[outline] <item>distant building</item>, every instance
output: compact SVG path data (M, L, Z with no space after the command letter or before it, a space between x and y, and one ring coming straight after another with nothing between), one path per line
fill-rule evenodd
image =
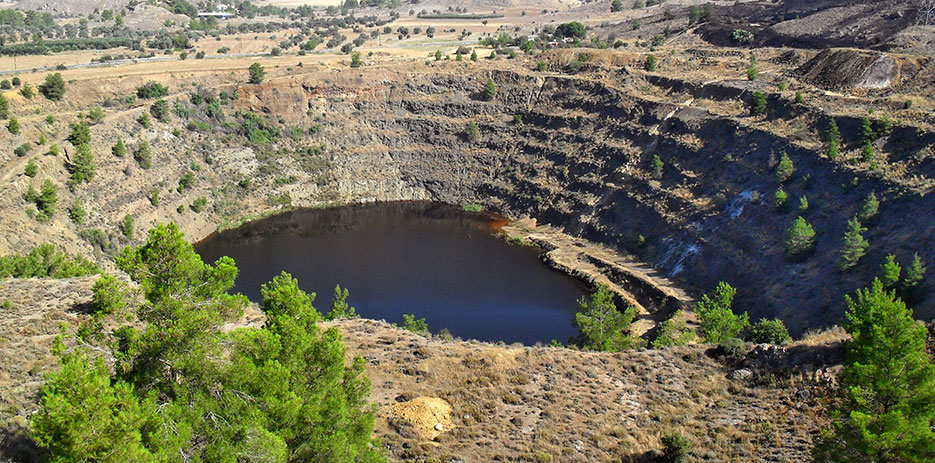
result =
M224 19L228 19L235 14L233 12L221 11L216 12L199 12L198 15L200 17L212 17Z

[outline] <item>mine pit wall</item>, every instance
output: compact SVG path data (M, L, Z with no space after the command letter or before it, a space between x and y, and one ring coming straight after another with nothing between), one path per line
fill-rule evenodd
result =
M725 280L739 290L734 308L750 312L751 318L781 317L795 333L839 323L844 310L843 296L870 281L887 253L895 253L899 261L907 264L916 251L929 263L935 262L933 196L915 194L876 174L841 168L815 152L733 119L643 99L634 88L619 88L575 77L547 77L495 70L486 75L446 74L389 75L379 82L306 83L277 87L276 94L257 94L241 99L287 120L306 120L309 107L329 120L321 136L330 149L342 201L427 199L459 204L476 202L511 217L528 216L635 256L682 283L696 295ZM872 245L859 267L843 274L834 268L846 223L872 190L881 198L881 213L865 235ZM795 219L799 195L807 195L810 206L805 216L817 231L815 253L799 263L787 261L782 235ZM797 172L786 185L792 207L780 214L771 204L777 185L773 170L782 150L792 158ZM886 149L895 157L908 157L914 149L934 142L932 133L911 133L913 129L896 128ZM495 101L485 102L479 92L488 75L498 84ZM666 162L662 179L652 179L650 163L654 154ZM851 138L860 120L838 119L845 139ZM466 139L465 130L471 120L477 123L482 137L474 144ZM932 157L917 162L922 174L931 178ZM777 115L802 110L774 102ZM917 313L933 315L931 300L917 306ZM522 115L522 123L513 123L514 114ZM285 100L296 109L282 108Z

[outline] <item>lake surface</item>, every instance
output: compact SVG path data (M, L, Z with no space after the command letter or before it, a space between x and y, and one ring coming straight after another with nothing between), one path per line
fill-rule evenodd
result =
M397 202L289 212L211 236L194 246L207 263L225 255L234 258L240 271L235 289L255 301L261 301L260 286L284 270L292 274L304 291L317 293L314 305L323 314L329 310L334 287L339 284L349 290L348 301L362 317L402 324L403 314L411 313L427 321L431 333L446 328L455 336L490 341L520 342L530 344L558 339L564 343L575 331L572 322L578 301L587 288L575 279L546 267L538 258L541 252L535 248L510 245L494 236L497 227L505 222L492 214L464 212L459 206L421 202Z

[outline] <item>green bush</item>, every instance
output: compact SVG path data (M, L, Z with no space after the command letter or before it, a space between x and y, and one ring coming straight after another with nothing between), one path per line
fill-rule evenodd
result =
M152 167L152 155L148 141L142 140L134 151L133 157L137 162L141 168L148 169Z
M32 147L32 143L23 143L14 149L14 154L18 157L23 157L27 155L31 151Z
M789 180L792 176L794 172L794 167L792 162L787 153L783 152L779 162L778 162L775 173L777 181L780 183L784 183Z
M30 159L27 163L24 169L24 174L31 178L36 176L38 172L38 166L35 159Z
M150 81L144 85L137 88L136 94L138 98L143 99L159 98L168 96L169 92L168 88L155 82Z
M7 127L9 132L14 135L19 134L20 130L20 124L17 118L11 116L8 122Z
M861 223L868 223L878 214L879 208L879 200L872 190L868 195L858 211L857 218Z
M652 72L656 71L657 67L657 60L654 54L650 54L645 58L643 68L647 71Z
M688 461L688 457L691 450L691 442L678 432L672 432L665 435L661 438L662 446L663 444L662 459L663 463L683 463Z
M736 290L724 281L718 283L712 298L705 293L697 304L696 311L700 321L703 339L707 342L718 344L727 339L737 337L749 324L749 318L746 312L739 316L734 313L731 307Z
M265 77L265 70L261 64L255 61L248 69L249 75L249 82L253 84L261 84Z
M786 327L782 321L778 319L769 320L764 318L759 320L757 323L751 326L750 331L746 338L747 341L757 344L761 344L765 343L778 345L790 341L791 337Z
M76 198L71 205L68 210L68 214L69 218L74 224L78 225L82 224L87 214L83 201L79 198Z
M575 316L574 322L578 330L578 344L583 348L591 350L611 352L639 348L645 345L644 340L630 333L630 326L638 313L635 308L629 307L623 312L617 310L610 288L604 285L598 285L595 291L590 298L582 297L579 301L579 309Z
M339 285L335 287L332 300L331 309L326 317L327 320L360 318L356 312L355 308L348 305L347 300L349 293L346 288L342 289Z
M122 157L126 155L127 151L126 146L122 140L118 140L112 147L112 154L116 157Z
M487 101L492 101L496 97L497 93L497 87L495 83L494 83L492 79L488 78L483 87L483 92L484 96Z
M56 250L52 244L45 244L32 249L27 254L4 256L0 256L0 278L69 278L90 275L100 273L100 268L92 262L82 257L70 255Z
M656 338L652 344L652 348L659 348L685 345L693 341L696 337L693 329L687 327L685 318L682 310L678 310L674 314L661 324Z
M869 246L869 242L861 234L867 231L861 224L856 216L848 221L847 228L844 235L838 266L841 271L854 267L865 254L866 250Z
M758 116L765 115L767 111L767 97L763 92L755 91L749 105L749 109L751 116Z
M127 213L121 222L119 227L121 232L126 238L133 239L135 231L135 221L133 216Z
M424 332L428 332L428 327L425 318L416 319L414 314L403 314L403 328L410 331L419 333Z
M477 125L474 121L470 121L465 132L465 135L470 142L474 142L478 141L480 136L479 133L479 129Z
M96 171L96 165L94 156L87 144L82 144L77 147L73 160L69 168L71 175L71 181L73 184L88 183L95 177Z
M799 216L786 232L784 241L788 257L800 257L813 249L814 245L815 232L812 227L803 217Z
M170 114L170 107L167 101L163 99L159 99L152 104L149 109L150 113L157 120L161 122L167 122L169 118Z
M61 100L66 91L65 82L60 73L48 74L43 84L39 88L40 93L48 99L50 100L57 101Z
M206 207L207 203L207 199L203 196L195 199L190 206L191 210L196 213L200 213L204 211Z

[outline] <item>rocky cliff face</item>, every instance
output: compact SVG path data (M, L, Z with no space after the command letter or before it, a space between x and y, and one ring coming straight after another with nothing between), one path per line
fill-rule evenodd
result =
M829 118L818 103L793 103L791 92L777 91L764 82L677 78L600 64L596 55L575 75L484 63L447 63L311 72L274 79L258 86L215 83L218 89L238 94L224 109L229 121L237 111L252 111L297 136L281 136L270 143L247 143L227 125L205 130L188 130L179 118L143 131L133 122L146 105L119 110L93 129L92 147L98 155L98 175L91 184L61 193L63 206L80 197L88 207L88 218L77 226L61 215L43 224L23 212L22 193L33 179L15 177L0 200L8 226L18 231L0 236L0 251L7 252L50 240L70 250L103 257L142 235L139 231L164 220L176 220L192 240L287 205L316 206L332 203L413 199L480 204L514 218L529 216L574 237L585 238L649 266L690 295L699 295L723 279L739 289L736 308L750 312L751 317L782 317L794 332L837 324L843 311L842 295L868 283L888 252L906 264L917 251L926 262L935 262L935 248L926 245L935 234L932 190L935 185L935 136L921 114L913 125L894 123L890 134L877 141L875 163L855 163L861 152L855 141L861 116L836 115L845 142L843 158L828 160L821 139ZM869 252L858 267L845 273L835 269L845 225L871 191L881 199L880 213L868 226ZM807 197L808 210L800 212L817 232L813 254L792 262L786 256L782 235L797 216L800 197ZM153 168L140 169L130 154L120 159L108 153L118 138L126 141L132 154L139 140L148 139L153 149ZM784 185L790 207L777 211L772 198L779 185L773 172L783 152L794 162L795 173ZM767 118L749 118L744 105L756 89L769 93ZM66 173L54 158L41 157L40 172L63 183ZM120 235L118 224L127 213L136 217L138 233L133 239ZM920 319L935 315L931 297L915 303ZM497 97L487 102L480 91L488 77L497 84ZM198 214L189 207L200 197L208 199L208 209ZM658 300L646 302L649 312L674 305ZM562 55L544 55L549 66L561 67ZM471 121L478 126L478 139L470 141L466 132ZM190 188L177 188L186 172L195 178ZM170 99L185 102L192 90L183 88ZM25 159L12 159L9 171L20 170ZM652 165L656 155L663 163L660 171ZM97 238L87 231L102 230Z
M693 290L706 291L722 279L739 288L737 308L750 311L752 317L780 316L796 331L837 323L843 311L841 296L870 280L887 253L894 253L905 263L917 251L927 262L935 261L935 254L925 243L935 231L930 216L906 212L931 209L932 153L925 148L935 142L935 134L912 126L898 126L880 144L885 155L877 171L858 168L824 157L819 135L827 120L818 109L776 97L770 100L770 118L755 122L741 114L725 114L716 108L750 98L748 83L704 85L663 78L647 78L624 71L585 77L477 69L473 73L450 67L431 72L372 74L338 82L306 81L285 98L282 87L243 88L271 114L291 115L282 103L297 100L295 106L321 115L325 128L320 137L329 147L337 195L343 200L427 199L456 203L477 202L514 218L526 215L639 258ZM871 191L882 199L880 214L865 235L872 244L864 265L843 274L834 268L846 223ZM797 262L786 258L782 236L797 215L796 206L801 196L807 196L809 209L802 213L817 231L815 253ZM782 152L795 164L795 175L784 185L793 206L777 212L772 197L779 185L773 172ZM838 117L846 141L855 138L858 118ZM499 86L496 99L485 102L479 91L488 76ZM793 120L805 126L796 139L778 129ZM465 133L469 122L478 124L479 140L470 142ZM664 162L661 177L656 178L651 164L654 155ZM920 316L932 316L931 301L916 306ZM690 104L695 96L707 99L714 108ZM913 177L896 173L909 167Z

